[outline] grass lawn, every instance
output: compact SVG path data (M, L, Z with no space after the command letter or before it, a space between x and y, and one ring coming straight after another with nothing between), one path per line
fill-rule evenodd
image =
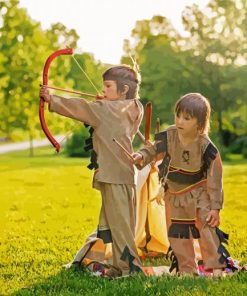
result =
M35 151L36 156L32 158L27 157L28 151L17 152L4 155L0 155L0 179L1 184L0 207L0 295L146 295L247 295L247 273L240 273L224 279L214 279L164 276L160 277L145 277L140 275L120 280L110 281L73 270L62 270L62 265L69 262L83 243L88 234L96 228L100 204L100 196L98 192L91 189L92 174L86 167L88 160L66 158L62 155L54 155L51 148L43 148ZM246 221L247 199L247 161L236 161L224 163L225 208L222 212L221 219L221 229L230 234L230 241L228 249L233 257L247 264L247 240Z

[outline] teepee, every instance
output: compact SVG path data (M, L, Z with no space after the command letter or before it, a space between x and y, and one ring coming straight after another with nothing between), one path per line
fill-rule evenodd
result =
M154 256L160 254L166 254L169 247L169 243L167 235L166 214L165 206L156 202L155 198L158 194L159 188L158 167L158 163L151 163L138 172L137 185L137 195L136 218L136 226L135 239L138 252L140 256ZM152 106L150 102L146 104L145 129L145 136L144 143L149 143L150 139ZM156 127L156 132L159 132L160 123L158 118L157 120Z

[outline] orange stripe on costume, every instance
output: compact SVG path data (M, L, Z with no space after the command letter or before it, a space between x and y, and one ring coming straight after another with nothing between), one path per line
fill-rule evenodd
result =
M203 185L205 186L205 184L207 181L207 179L203 179L205 180L202 180L194 184L187 187L186 188L175 192L176 191L171 191L169 188L168 191L170 194L178 195L186 193L190 191L195 188L200 186Z

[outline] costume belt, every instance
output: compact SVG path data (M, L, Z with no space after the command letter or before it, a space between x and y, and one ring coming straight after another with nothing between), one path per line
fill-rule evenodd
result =
M203 169L193 172L187 171L181 169L177 169L171 166L170 165L168 174L167 179L173 182L175 182L181 184L189 184L191 185L196 183L200 181L205 178L205 174Z

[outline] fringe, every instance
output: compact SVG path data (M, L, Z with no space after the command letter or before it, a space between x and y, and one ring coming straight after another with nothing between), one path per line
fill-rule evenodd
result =
M91 170L96 169L94 170L98 169L97 156L96 152L93 149L93 142L92 140L94 129L90 126L86 124L84 124L85 127L89 127L89 131L90 135L88 139L85 140L85 143L84 150L87 151L91 150L90 164L86 167L89 168Z
M178 273L179 271L178 261L176 255L175 257L174 251L173 251L171 246L170 245L166 254L166 259L170 259L171 261L171 265L169 269L170 274L175 268L175 272Z
M184 224L172 223L169 229L168 233L168 237L174 238L185 239L189 239L190 237L190 232L194 239L196 239L200 238L200 234L194 223L190 224Z
M133 262L135 258L130 252L128 246L125 246L125 247L120 258L120 259L124 261L128 260L129 263L130 273L134 272L138 272L142 271L140 267L134 264Z

